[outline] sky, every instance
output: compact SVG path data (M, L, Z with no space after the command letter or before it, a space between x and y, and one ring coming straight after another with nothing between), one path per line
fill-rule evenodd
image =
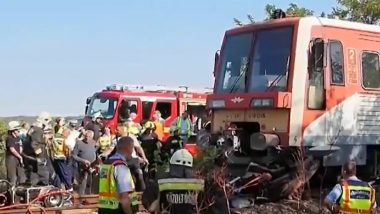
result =
M76 0L55 1L47 0L0 0L0 116L35 115L42 111L63 115L76 115L84 113L86 98L107 85L114 83L175 86L184 85L197 88L212 87L213 81L212 73L215 53L220 47L224 32L234 26L233 18L246 19L246 14L252 14L259 21L265 17L264 7L268 2L284 9L292 2L313 10L319 15L323 11L330 11L335 4L335 0L312 1L308 0L298 1L274 0L270 1L248 0L193 0L189 1L167 0Z

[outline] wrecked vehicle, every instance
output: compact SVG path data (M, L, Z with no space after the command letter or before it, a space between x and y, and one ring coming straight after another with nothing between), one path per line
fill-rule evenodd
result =
M241 136L242 131L236 128L228 130L235 136L240 136L240 138L233 137L228 140L219 140L219 145L224 147L222 154L217 159L216 163L219 167L219 172L212 179L217 183L219 187L226 190L228 198L231 199L231 207L241 208L253 206L254 201L263 202L274 202L281 199L300 198L305 185L317 171L320 165L319 160L309 155L305 155L304 151L296 147L286 147L280 146L278 137L270 134L254 133L249 136Z

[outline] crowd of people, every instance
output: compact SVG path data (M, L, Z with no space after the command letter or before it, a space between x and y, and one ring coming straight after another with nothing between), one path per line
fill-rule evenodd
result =
M97 194L99 190L99 170L100 164L116 153L116 145L120 138L127 136L133 140L133 151L131 155L132 159L128 161L128 166L132 173L135 181L137 191L142 191L146 188L145 181L147 177L155 177L158 164L168 161L175 152L183 148L191 136L196 132L210 128L205 116L193 123L189 118L189 114L185 112L173 122L170 128L170 137L164 141L164 133L165 121L161 116L160 112L156 111L151 120L140 123L133 122L137 114L130 113L127 120L119 124L115 133L111 133L111 128L103 124L103 118L100 112L94 114L91 121L86 124L80 124L75 120L66 121L62 116L54 119L47 113L41 113L35 122L31 125L17 121L11 121L8 125L8 135L6 139L6 152L7 174L8 181L14 186L23 185L30 186L43 185L52 185L70 191L75 191L80 194ZM201 138L208 135L201 134Z

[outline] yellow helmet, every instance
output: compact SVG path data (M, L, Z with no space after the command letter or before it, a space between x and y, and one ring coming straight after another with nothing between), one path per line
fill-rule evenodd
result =
M149 121L147 121L144 125L144 129L154 129L155 125L153 122Z

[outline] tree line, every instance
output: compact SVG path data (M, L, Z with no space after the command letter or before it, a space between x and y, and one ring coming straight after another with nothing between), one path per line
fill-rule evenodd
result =
M332 8L333 9L329 13L323 12L318 15L316 15L314 11L298 5L294 3L291 3L286 10L283 11L290 16L303 17L308 16L318 16L322 17L335 18L352 21L370 24L378 24L380 19L380 0L337 0L337 6ZM235 18L234 19L235 24L239 26L251 23L255 23L255 19L253 14L248 14L247 16L248 22L244 22L239 19ZM271 4L267 4L265 7L266 16L265 20L270 19L273 12L277 9L276 5Z

